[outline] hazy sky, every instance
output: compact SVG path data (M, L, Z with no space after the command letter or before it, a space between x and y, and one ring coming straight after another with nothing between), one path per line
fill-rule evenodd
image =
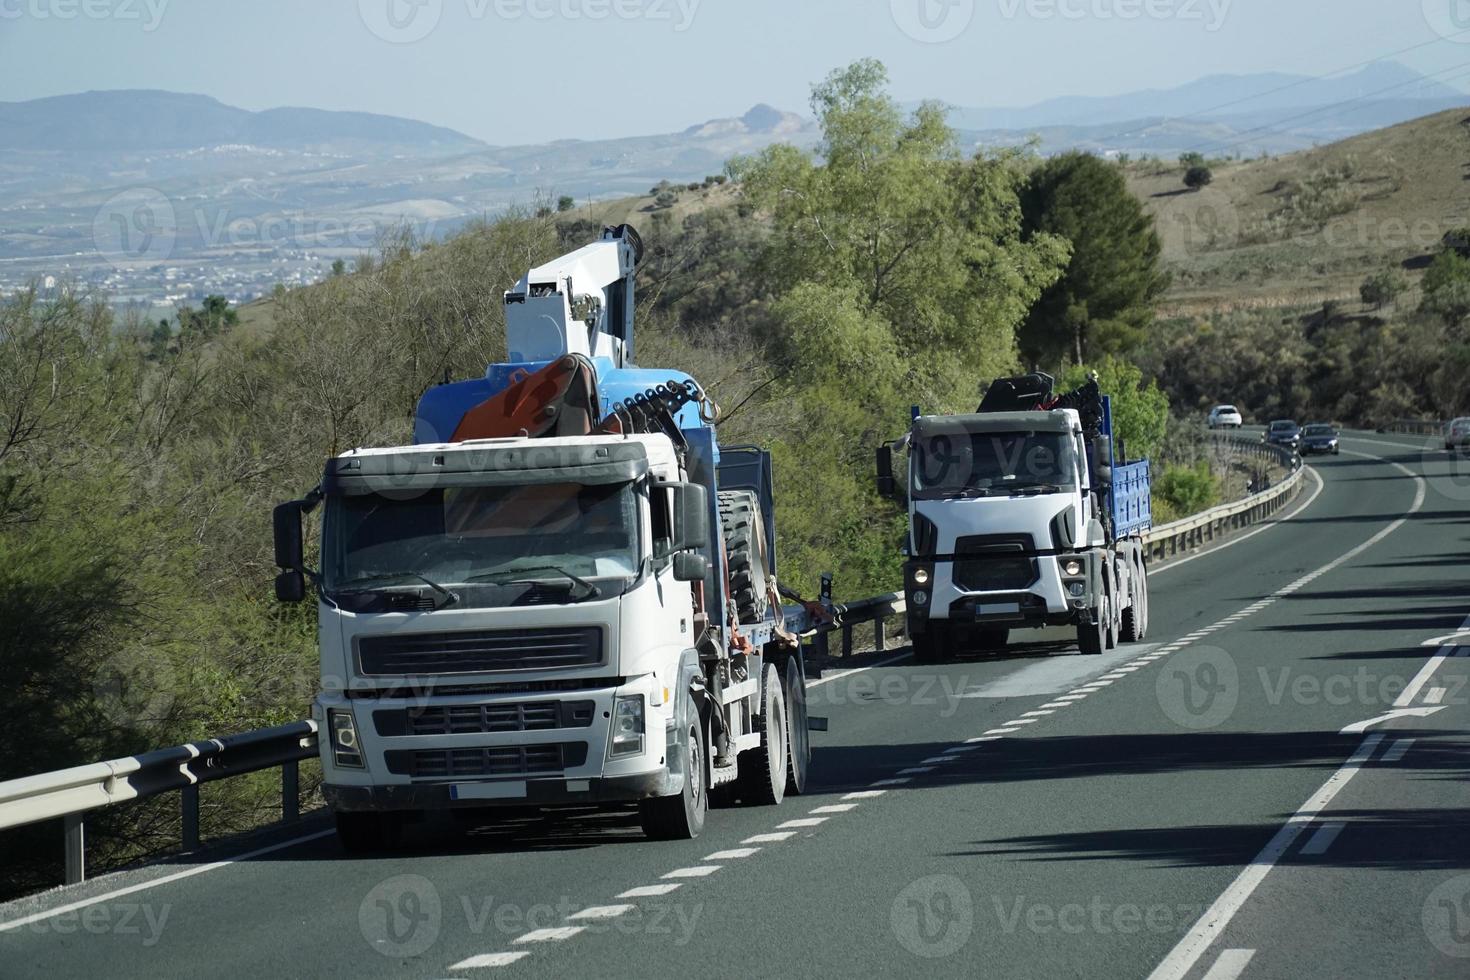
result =
M1470 73L1470 0L852 0L282 0L0 0L0 102L94 89L151 88L204 93L249 109L294 105L372 111L423 119L500 144L666 132L713 117L739 114L758 101L805 113L810 84L834 68L866 55L885 61L899 99L938 98L966 106L1023 105L1061 94L1114 94L1140 88L1169 87L1212 73L1279 71L1321 74L1420 44L1397 59L1462 88Z

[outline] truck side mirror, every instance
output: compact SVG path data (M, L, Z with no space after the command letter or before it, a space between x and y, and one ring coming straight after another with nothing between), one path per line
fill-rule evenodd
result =
M673 576L676 581L683 582L702 582L706 577L709 566L708 562L703 556L691 551L684 551L674 555L672 567Z
M892 447L885 445L876 449L876 467L877 471L876 484L878 493L886 499L893 500L898 496L897 485L893 472Z
M275 592L277 600L284 603L299 603L304 601L306 593L305 577L302 571L295 569L281 572L275 579Z
M304 563L302 521L303 507L298 500L278 505L273 511L273 520L275 563L279 567L286 570L300 570Z
M709 543L708 497L705 488L699 484L673 484L673 546L676 551L684 551L706 547Z

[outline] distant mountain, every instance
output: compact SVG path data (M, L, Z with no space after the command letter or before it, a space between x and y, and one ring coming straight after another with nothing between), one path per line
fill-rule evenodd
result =
M1083 96L1056 98L1020 108L981 108L951 107L949 121L956 128L973 131L1035 129L1046 127L1115 124L1153 118L1231 119L1235 124L1260 124L1282 115L1343 104L1341 108L1373 102L1418 103L1420 107L1410 115L1392 120L1398 122L1450 105L1470 103L1470 95L1425 77L1396 62L1378 62L1354 73L1325 79L1281 73L1209 76L1171 89L1141 91L1112 96Z
M799 133L810 128L813 123L796 114L779 110L765 104L758 104L738 118L716 119L690 127L683 132L683 136L695 139L715 138L736 135L761 135L780 136Z
M0 146L10 150L115 153L146 153L235 145L296 150L389 147L432 153L463 152L486 148L484 143L456 131L402 118L367 113L285 108L254 112L229 106L207 96L148 90L90 91L23 102L0 103Z

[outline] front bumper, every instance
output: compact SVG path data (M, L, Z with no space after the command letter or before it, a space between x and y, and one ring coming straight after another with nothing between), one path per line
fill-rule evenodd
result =
M946 628L965 627L980 630L1002 628L1027 628L1070 624L1076 621L1080 609L1089 607L1094 578L1092 557L1086 553L1064 556L1084 561L1083 575L1068 578L1062 572L1060 555L1033 555L1034 579L1022 586L990 591L972 591L955 582L955 559L929 559L910 562L905 569L909 635L928 633L930 622L943 623ZM922 567L930 570L929 601L922 605L914 601L913 568ZM1084 582L1084 596L1075 598L1070 591L1071 583Z
M441 784L359 786L339 785L323 785L323 795L333 811L394 811L523 806L589 805L636 802L643 799L673 795L680 787L673 787L668 772L660 771L636 776L590 778L582 780L560 779L531 779L526 781L524 795L499 798L467 798L457 795L451 785Z

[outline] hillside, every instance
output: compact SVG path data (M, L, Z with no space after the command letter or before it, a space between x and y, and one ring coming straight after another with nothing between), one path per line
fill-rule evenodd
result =
M1394 265L1411 272L1421 268L1449 230L1470 224L1470 108L1447 111L1301 153L1249 161L1212 163L1214 182L1196 193L1182 187L1183 168L1176 164L1136 163L1129 166L1130 185L1155 218L1164 243L1164 259L1176 277L1166 305L1186 311L1218 307L1295 305L1355 296L1364 277Z

